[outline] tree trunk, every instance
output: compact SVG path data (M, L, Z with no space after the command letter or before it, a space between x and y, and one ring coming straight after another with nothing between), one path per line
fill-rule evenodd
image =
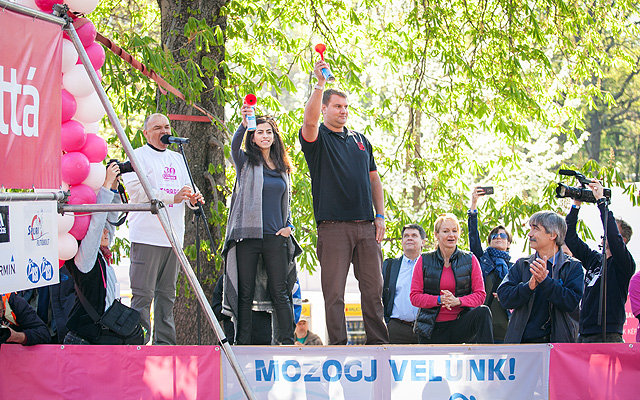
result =
M217 201L225 202L223 193L216 189L218 184L222 188L225 184L224 159L223 150L220 146L225 136L216 125L204 122L192 122L172 120L171 124L178 135L190 138L190 144L184 145L185 151L195 184L203 194L206 202L204 208L207 219L211 218L212 209L217 211ZM161 11L161 35L163 45L166 51L170 51L178 64L184 66L188 56L198 65L202 65L201 60L204 55L218 63L224 60L225 52L224 46L210 47L211 53L204 50L198 51L193 44L184 34L184 28L190 16L199 19L205 18L210 28L219 25L224 33L226 26L226 17L220 15L220 8L225 4L225 0L197 0L193 1L173 0L157 0ZM178 345L198 344L197 312L200 307L198 301L182 270L178 279L177 297L174 309ZM198 103L220 120L224 121L224 104L218 104L214 97L213 84L213 77L202 78L207 86ZM200 282L209 302L218 273L214 261L208 262L205 254L200 252L201 277ZM190 115L203 115L182 100L169 101L158 93L159 111L164 109L160 101L166 101L167 114ZM195 243L196 229L193 211L186 209L185 247ZM201 310L201 344L212 344L216 342L215 335ZM216 243L221 239L220 227L207 224ZM201 219L200 228L200 241L209 240ZM211 163L214 167L215 172L212 177L208 171ZM196 263L194 259L190 264L196 272ZM217 73L222 79L222 72ZM193 10L199 11L195 16Z
M601 115L598 109L591 111L589 120L590 126L587 128L590 134L586 145L588 152L588 157L598 162L600 161L601 141L602 132L603 128L602 124L600 120Z

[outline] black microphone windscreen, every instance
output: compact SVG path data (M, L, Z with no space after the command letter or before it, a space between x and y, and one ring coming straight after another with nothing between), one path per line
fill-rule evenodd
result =
M560 169L558 173L561 175L570 176L574 176L576 175L576 171L564 169Z
M171 136L167 134L164 134L160 139L161 142L165 144L170 144L170 138Z

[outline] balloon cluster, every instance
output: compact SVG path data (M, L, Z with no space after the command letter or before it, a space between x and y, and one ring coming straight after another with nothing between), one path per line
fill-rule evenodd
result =
M70 190L69 204L95 204L97 192L104 182L106 171L102 163L108 152L106 141L98 135L99 123L106 113L73 44L65 32L62 47L61 142L63 154L61 160L61 176L64 190ZM77 240L83 240L89 227L90 215L66 213L58 216L59 252L60 266L64 261L74 257L78 249ZM95 42L96 28L90 21L86 20L76 30L93 68L98 74L105 61L105 51L99 43ZM63 2L68 5L71 11L82 14L88 14L96 8L99 0L67 0ZM19 4L50 13L54 4L63 3L59 0L17 0Z

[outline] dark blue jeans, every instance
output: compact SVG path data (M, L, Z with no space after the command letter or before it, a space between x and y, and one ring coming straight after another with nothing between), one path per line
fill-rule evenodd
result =
M274 305L274 311L278 322L275 327L274 338L277 344L293 344L294 336L293 308L291 298L287 285L287 273L288 263L287 238L277 235L266 235L261 239L247 239L237 242L236 249L238 276L238 328L236 344L252 344L252 306L255 290L255 282L258 263L261 255L268 279L268 290Z

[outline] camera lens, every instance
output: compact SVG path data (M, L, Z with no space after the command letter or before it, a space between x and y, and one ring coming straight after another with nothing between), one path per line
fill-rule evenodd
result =
M562 186L561 185L558 189L558 194L562 197L566 197L566 187Z

